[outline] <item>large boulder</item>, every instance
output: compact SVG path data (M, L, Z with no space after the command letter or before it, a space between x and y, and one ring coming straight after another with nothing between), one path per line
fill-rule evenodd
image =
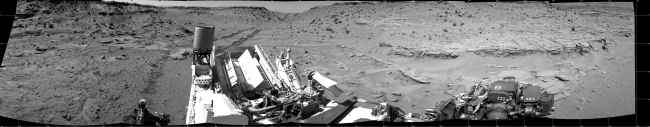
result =
M419 73L417 70L411 69L407 67L403 67L405 68L400 68L401 73L405 76L410 78L420 83L424 84L428 84L431 82L427 80L429 79L428 78L420 74Z

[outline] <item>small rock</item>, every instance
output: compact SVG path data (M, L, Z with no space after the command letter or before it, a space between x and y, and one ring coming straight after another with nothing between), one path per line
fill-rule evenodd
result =
M113 40L100 40L99 42L103 44L108 44L113 42Z
M359 71L359 74L367 74L363 71Z
M361 53L355 53L357 54L353 54L358 57L362 57L366 55Z
M582 110L582 108L580 107L576 108L579 110Z
M124 55L120 56L115 58L118 60L124 60L128 59L128 57Z
M73 116L69 115L66 114L62 116L65 120L69 121L73 118L71 117Z
M13 56L16 57L21 57L25 56L25 53L23 52L17 51L19 52L14 53Z
M510 68L518 68L515 66L507 66Z
M582 77L587 76L587 75L586 71L580 70L582 71L578 71L579 76Z
M374 99L379 102L386 102L387 98L385 97L382 97Z
M186 57L180 54L171 54L170 57L175 60L182 60L186 58Z
M565 75L557 75L556 78L562 81L569 81L574 79L570 77Z
M399 92L392 92L393 95L400 96L403 94Z
M379 46L382 47L393 47L393 46L387 43L383 42L379 43Z
M50 49L50 47L49 46L45 46L44 45L36 47L36 51L46 51Z
M350 69L344 64L346 63L340 62L339 62L334 63L342 69L347 70Z
M395 97L390 97L392 98L388 98L388 101L392 102L396 102L400 100L399 99Z

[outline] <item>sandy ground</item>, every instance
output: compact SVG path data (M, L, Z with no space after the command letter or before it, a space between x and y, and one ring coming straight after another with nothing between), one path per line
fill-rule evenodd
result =
M17 13L36 14L32 17L17 18L0 70L0 115L23 120L56 124L96 124L121 122L120 118L134 108L138 98L149 99L151 110L172 114L172 124L183 124L191 80L188 52L192 45L193 26L216 25L215 45L263 45L274 58L281 48L290 48L300 71L316 70L337 81L346 93L337 100L353 96L387 102L402 108L407 112L421 113L435 102L467 90L468 86L485 79L497 79L503 76L515 76L521 81L535 83L557 94L556 111L552 118L573 119L598 118L634 114L634 33L632 3L547 4L534 2L522 3L478 3L444 2L336 4L331 6L316 7L304 13L294 14L272 12L262 8L164 8L148 6L92 2L58 3L19 1Z

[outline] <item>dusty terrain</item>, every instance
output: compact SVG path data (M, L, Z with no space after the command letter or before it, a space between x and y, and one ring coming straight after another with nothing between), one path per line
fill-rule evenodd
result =
M121 117L133 109L139 98L149 99L151 110L172 114L172 124L183 124L191 77L189 51L192 47L193 26L206 25L216 26L216 45L263 45L271 55L279 53L278 48L292 48L292 59L298 62L299 70L316 70L339 82L341 88L349 92L337 99L354 96L388 102L410 112L420 113L434 102L467 90L467 86L475 84L484 79L497 79L503 76L515 76L521 81L537 84L556 94L556 111L552 118L575 119L598 118L634 114L634 24L632 3L551 4L534 2L497 3L429 2L405 3L366 3L344 4L313 8L307 12L296 14L272 12L262 8L239 7L235 8L214 8L160 7L112 3L90 2L59 3L19 1L17 13L35 15L16 19L0 71L0 115L23 120L56 124L96 124L121 122Z

